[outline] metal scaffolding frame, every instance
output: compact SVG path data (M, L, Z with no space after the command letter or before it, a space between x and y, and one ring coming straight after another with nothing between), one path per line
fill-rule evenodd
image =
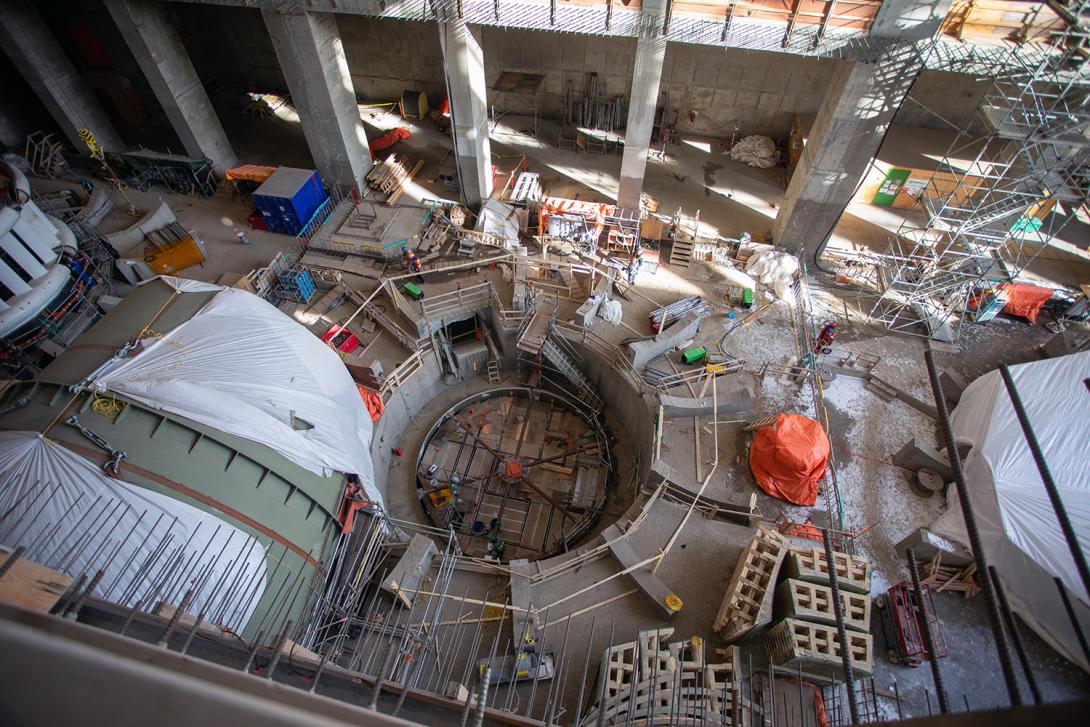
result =
M958 132L920 198L927 222L906 220L891 239L889 252L861 256L871 267L870 284L879 294L869 316L889 329L956 343L973 296L996 282L1015 280L1090 200L1090 76L1086 71L1090 18L1090 2L1081 0L1066 3L1078 23L1070 23L1045 46L1011 44L991 70L993 80L975 115L985 124L985 134L974 133L968 124Z

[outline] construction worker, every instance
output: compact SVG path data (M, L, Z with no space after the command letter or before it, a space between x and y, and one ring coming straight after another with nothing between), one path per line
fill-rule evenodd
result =
M823 353L828 353L831 351L830 347L834 341L837 335L837 328L835 322L829 322L823 326L819 334L814 350L814 354Z
M423 283L423 277L419 274L422 270L422 266L415 252L406 247L402 247L403 259L406 265L408 272L417 274L416 279L417 283Z
M505 545L504 541L496 535L491 535L488 537L489 543L487 553L494 556L498 560L502 560L504 555Z
M233 231L243 245L250 245L254 242L249 238L246 235L240 228L236 227L232 229Z
M629 285L634 285L636 281L642 262L642 255L637 251L627 266L627 277Z

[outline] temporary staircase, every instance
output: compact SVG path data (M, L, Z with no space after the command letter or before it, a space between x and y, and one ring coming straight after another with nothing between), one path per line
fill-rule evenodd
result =
M691 259L692 249L692 241L683 238L679 235L675 235L671 248L670 257L668 264L680 268L689 268Z
M544 359L575 387L574 396L580 401L597 413L603 408L603 402L588 379L576 365L574 352L563 338L559 336L549 336L543 342L540 350Z

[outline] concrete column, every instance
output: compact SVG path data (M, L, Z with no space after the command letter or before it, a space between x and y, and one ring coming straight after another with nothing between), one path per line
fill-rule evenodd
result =
M359 187L372 165L369 149L335 16L327 13L297 13L290 11L280 12L263 5L262 13L313 158L321 176L327 183Z
M479 27L471 28L459 18L451 17L439 23L440 42L443 54L448 98L451 107L452 133L462 201L475 211L490 197L493 187L492 163L488 131L487 88L485 78L483 53Z
M772 228L773 242L798 254L809 256L820 250L830 235L880 146L890 124L922 69L924 47L918 43L934 35L949 9L950 0L884 0L871 28L872 42L886 45L883 54L875 61L843 61L835 71Z
M628 111L617 201L619 206L630 209L639 209L640 200L653 128L666 45L666 40L662 33L667 0L644 0L641 8L640 27L634 64L632 85L628 100Z
M45 105L71 144L78 150L86 152L87 148L77 132L83 128L89 128L101 146L108 151L125 151L121 139L94 94L65 54L31 3L26 0L6 0L0 3L0 42L20 72Z
M159 0L106 0L105 4L182 143L188 155L210 159L216 172L221 175L238 161L235 154L175 28L165 14L165 9Z

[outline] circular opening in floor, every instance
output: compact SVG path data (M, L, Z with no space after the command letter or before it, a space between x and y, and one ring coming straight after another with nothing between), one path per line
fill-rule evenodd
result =
M572 399L547 390L525 387L504 387L481 392L456 403L435 422L422 445L417 462L418 497L430 524L455 531L465 555L506 561L518 558L537 559L566 551L594 526L606 502L609 480L614 469L607 436L598 416Z

